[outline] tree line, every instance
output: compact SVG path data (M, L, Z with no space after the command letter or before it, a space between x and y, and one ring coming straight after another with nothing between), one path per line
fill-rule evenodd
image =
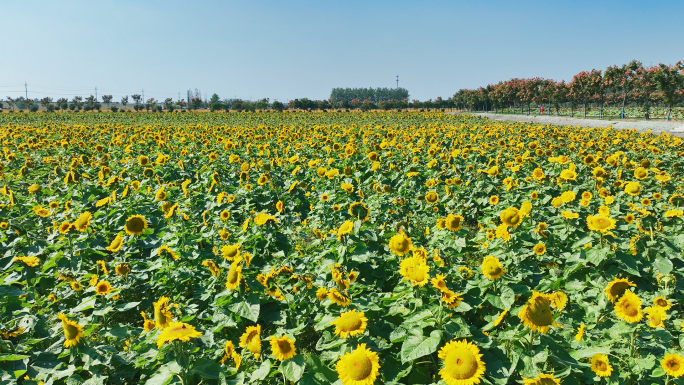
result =
M497 111L504 109L530 113L530 106L547 106L549 115L554 108L557 116L561 108L570 108L572 117L578 107L582 106L585 119L588 105L595 104L599 109L599 118L603 117L604 108L608 106L620 107L621 117L625 119L625 107L629 105L638 106L645 118L649 118L650 109L657 105L664 105L668 107L667 117L669 121L673 107L681 105L684 101L684 62L680 61L673 65L660 64L653 66L645 66L639 61L634 60L620 66L614 65L602 70L583 71L573 76L570 82L539 78L515 78L475 89L461 89L452 97L457 107L470 110Z
M331 92L330 99L337 103L345 101L350 102L353 100L368 100L376 104L380 102L388 102L394 100L409 100L409 94L408 90L401 88L333 88Z

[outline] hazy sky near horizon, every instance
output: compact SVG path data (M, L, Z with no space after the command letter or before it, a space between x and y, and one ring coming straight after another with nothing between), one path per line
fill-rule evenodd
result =
M0 98L24 96L24 82L28 83L29 98L87 96L93 93L114 95L115 99L145 90L145 98L185 97L186 90L198 88L204 94L216 93L222 98L289 100L296 98L327 99L333 87L396 87L395 75L399 75L399 86L409 89L412 100L451 96L460 88L473 88L515 77L537 77L570 80L577 71L599 69L637 59L645 64L672 63L684 59L684 1L584 1L429 1L177 1L101 0L29 1L7 0L0 6L0 24L4 30L0 42Z

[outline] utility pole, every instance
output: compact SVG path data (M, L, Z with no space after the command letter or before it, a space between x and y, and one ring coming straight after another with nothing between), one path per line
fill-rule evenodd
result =
M397 90L399 88L398 84L399 80L399 76L397 75L396 74L396 78Z
M27 94L27 84L25 81L25 98L28 99Z
M144 89L142 89L142 97L143 103L145 99L144 96Z
M98 90L96 85L95 90L95 99L97 102L97 90Z
M178 99L176 100L180 101L180 92L178 92Z

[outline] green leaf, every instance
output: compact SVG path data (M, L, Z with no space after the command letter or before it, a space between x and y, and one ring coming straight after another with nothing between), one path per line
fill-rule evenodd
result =
M25 359L30 357L29 355L9 354L0 354L0 362L7 361L17 361Z
M178 364L173 362L160 367L151 378L146 381L145 385L164 385L169 384L175 375L175 371L179 369Z
M3 285L1 286L0 287L0 296L20 296L26 294L25 292L18 288L13 286Z
M201 377L209 379L219 379L219 374L222 370L221 366L216 362L208 359L202 358L198 358L195 362L192 369L193 372L199 374Z
M268 359L263 362L262 363L259 368L252 372L250 379L250 382L259 381L264 380L268 375L270 371L271 361Z
M305 368L304 358L299 354L292 358L282 362L279 369L281 373L283 373L286 378L291 381L296 382L301 378L304 372Z
M424 337L422 334L422 330L418 330L412 329L411 333L403 343L401 350L401 357L402 363L405 363L435 352L439 346L442 336L441 332L436 330L432 331L429 337Z
M115 309L120 312L124 312L134 308L137 307L138 304L140 304L140 302L129 302L127 303L119 304L115 306Z
M592 238L590 236L586 236L576 241L572 244L571 249L576 249L587 244L592 242Z
M615 254L616 260L620 268L628 273L636 276L640 276L638 269L637 262L632 256L618 250Z
M661 377L665 375L666 373L662 367L660 366L659 366L654 369L651 375L653 377Z
M671 261L669 259L663 258L657 258L654 262L653 264L657 272L658 272L664 275L670 274L670 273L673 269L673 265Z
M245 301L228 306L228 309L238 315L254 322L256 322L258 318L260 310L260 306L259 299L257 295L250 295Z
M93 311L93 313L92 314L96 316L101 316L105 315L110 312L114 308L111 306L107 306L107 307Z
M647 357L643 358L639 358L635 360L637 364L641 369L648 370L654 367L656 363L656 358L654 355L650 354Z
M90 309L94 307L96 303L96 297L93 296L85 299L77 306L71 310L72 313L81 312L84 310Z

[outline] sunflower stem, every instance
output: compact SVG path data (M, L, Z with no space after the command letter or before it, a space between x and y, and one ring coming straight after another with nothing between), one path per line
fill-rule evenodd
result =
M527 348L529 354L532 350L532 346L534 337L534 332L531 328L530 330L529 340L528 349Z

